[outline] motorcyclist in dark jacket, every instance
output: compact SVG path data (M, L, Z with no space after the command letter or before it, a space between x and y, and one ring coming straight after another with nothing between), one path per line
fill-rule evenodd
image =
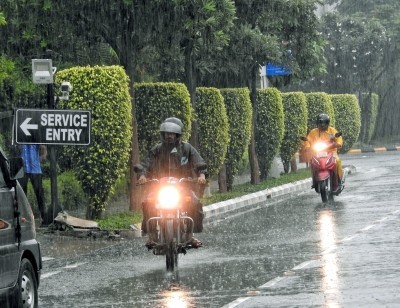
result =
M197 150L190 144L181 140L183 129L183 123L177 118L168 118L160 126L161 143L154 146L149 152L146 158L141 163L143 170L139 178L139 183L144 183L149 178L175 177L180 178L193 177L197 177L197 183L202 185L206 184L207 168L206 163ZM187 210L190 217L191 216L195 223L194 232L202 232L203 227L202 223L203 217L202 205L196 195L193 193L192 209ZM142 230L147 233L146 222L152 215L148 204L143 203L143 215ZM203 244L198 240L192 239L192 247L199 247Z

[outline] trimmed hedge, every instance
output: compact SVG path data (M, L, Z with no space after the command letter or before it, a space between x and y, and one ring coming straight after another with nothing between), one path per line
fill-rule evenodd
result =
M377 118L378 114L379 96L375 93L371 93L370 95L366 93L362 93L360 102L361 114L361 126L360 137L359 139L362 143L369 144L375 131L376 123Z
M234 178L237 175L240 164L241 165L244 154L246 151L250 141L252 124L252 109L249 92L248 88L239 88L235 89L219 89L224 98L229 124L229 131L230 141L228 146L225 164L226 164L226 179L228 192L232 190Z
M218 89L211 88L200 87L196 89L196 103L195 110L198 127L199 148L198 150L207 163L209 175L211 177L217 175L225 160L227 149L229 142L229 126L226 109L223 97Z
M138 139L141 157L145 157L150 149L156 144L160 142L160 137L159 128L163 120L169 117L177 117L182 120L184 127L183 140L189 140L191 129L192 112L189 92L184 84L180 83L138 83L134 85L134 98L136 109L136 115L138 130Z
M73 86L69 101L60 101L59 105L60 109L90 110L92 114L91 129L91 144L87 146L64 146L64 154L72 164L71 166L84 191L89 197L89 205L87 213L87 217L91 219L99 218L104 210L118 178L124 176L130 155L132 132L132 111L131 98L129 92L129 79L123 68L119 66L89 66L72 68L58 72L55 77L58 84L64 81L69 81Z
M352 94L336 94L330 96L334 107L336 122L336 129L343 134L343 146L340 151L341 153L345 153L349 151L353 145L358 139L361 126L361 112L358 103L357 97Z
M319 92L314 93L306 93L307 103L308 116L307 125L307 133L314 128L316 128L316 120L318 115L322 113L327 114L330 118L330 125L335 127L335 115L334 111L330 97L327 93Z
M282 93L285 131L282 143L280 150L280 154L285 173L288 173L291 159L301 146L302 142L300 138L302 136L306 136L307 132L307 99L303 92L292 92L290 93Z
M261 180L266 179L270 170L273 161L275 157L279 152L284 132L284 117L281 92L275 88L269 88L265 89L260 89L257 91L256 110L255 136L256 148L260 170L260 174Z

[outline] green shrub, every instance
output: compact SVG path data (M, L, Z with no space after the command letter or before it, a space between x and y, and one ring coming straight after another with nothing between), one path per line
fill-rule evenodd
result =
M260 174L261 180L266 179L270 170L272 162L279 151L283 137L284 131L284 117L281 93L275 88L266 88L268 89L257 90L256 113L255 133L256 151L260 168Z
M375 131L376 122L378 113L379 96L374 93L367 94L362 92L360 101L361 115L361 125L360 136L359 140L365 144L369 144Z
M284 123L285 127L283 141L280 150L280 154L285 173L289 173L290 162L293 156L298 150L302 142L300 137L307 135L307 107L306 96L301 92L292 92L290 93L282 93L284 116Z
M93 219L100 217L105 209L110 196L118 179L125 175L128 160L130 156L132 135L132 111L131 98L129 92L129 79L123 68L119 66L93 66L73 68L57 72L56 82L68 81L74 86L69 100L60 101L61 109L90 110L92 115L91 128L91 144L87 146L69 146L64 148L64 154L72 164L71 166L85 193L89 197L88 218Z
M252 122L252 109L249 92L248 88L242 88L238 89L221 89L220 92L224 98L229 124L229 139L230 141L227 150L227 154L225 162L226 166L226 177L228 192L232 189L234 178L237 175L239 167L242 163L243 158L250 142Z
M192 112L189 93L185 85L181 83L137 83L134 87L134 97L136 108L136 115L138 130L138 140L142 159L154 145L160 142L160 137L159 128L162 121L169 117L177 117L181 119L184 125L184 132L182 138L184 140L188 140L190 136L192 116Z
M351 94L337 94L335 95L331 95L331 99L334 107L336 122L336 128L338 131L343 133L343 146L340 151L341 153L345 153L350 150L352 146L358 139L361 125L361 113L356 96Z
M330 97L328 94L321 92L315 93L306 93L308 118L307 125L307 133L311 130L316 127L316 120L318 115L322 113L327 114L330 118L330 125L335 127L335 115Z
M217 175L225 159L229 142L229 125L224 100L219 90L215 88L208 88L200 87L196 89L196 103L195 110L198 127L199 149L198 149L201 155L207 162L209 175L210 177Z

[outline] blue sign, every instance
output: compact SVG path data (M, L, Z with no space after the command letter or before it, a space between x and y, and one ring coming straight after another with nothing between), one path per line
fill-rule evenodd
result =
M267 64L266 69L266 76L282 76L291 75L292 73L292 72L289 68L282 66L270 64Z

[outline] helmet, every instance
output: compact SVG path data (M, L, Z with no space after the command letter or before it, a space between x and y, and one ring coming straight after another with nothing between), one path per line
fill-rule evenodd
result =
M170 117L166 119L165 118L164 122L169 122L174 123L180 126L182 131L184 130L184 126L182 122L179 118L175 117Z
M328 115L326 114L319 114L317 117L317 125L320 130L327 130L330 123L330 119Z
M159 129L162 142L165 144L175 145L179 143L180 142L180 138L182 134L182 127L177 124L170 122L164 122L160 125L160 129ZM171 137L170 137L166 139L165 137L165 133L172 133L176 134L176 136L175 140L171 140Z
M182 136L182 129L180 125L170 122L163 122L160 126L160 130L159 128L160 133L166 133L164 132L170 133L174 133L180 136L181 134Z

